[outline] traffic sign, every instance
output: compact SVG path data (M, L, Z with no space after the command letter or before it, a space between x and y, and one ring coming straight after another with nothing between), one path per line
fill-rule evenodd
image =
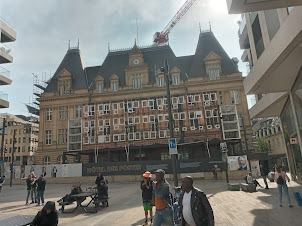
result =
M176 138L172 138L168 140L169 146L169 153L170 155L174 154L178 154L177 147Z
M297 139L295 138L290 138L290 144L297 144Z

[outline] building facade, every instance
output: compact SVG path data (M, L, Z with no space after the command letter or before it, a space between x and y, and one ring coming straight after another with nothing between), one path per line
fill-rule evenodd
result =
M243 153L246 149L240 144L245 134L252 135L246 99L243 88L243 78L236 65L236 61L230 59L217 40L212 31L200 33L195 55L176 57L169 45L140 48L135 45L130 50L110 51L101 66L89 67L85 66L78 47L70 48L41 96L40 101L39 145L37 155L37 164L52 164L66 162L98 162L146 160L157 160L170 158L168 151L168 139L170 135L168 123L166 80L160 69L164 64L164 60L168 60L169 66L171 98L174 136L179 144L179 157L183 159L220 156L219 144L223 135L233 153ZM223 123L218 119L221 111ZM222 124L222 134L220 129Z
M257 118L280 117L285 141L290 169L294 179L302 178L302 140L301 136L302 120L302 97L301 93L302 87L302 53L301 49L302 41L302 5L301 1L265 1L258 3L243 4L235 6L236 0L228 0L229 12L232 13L237 12L242 13L242 20L240 24L239 35L240 48L244 50L242 57L242 61L247 63L249 72L244 82L245 94L255 94L257 102L249 111L251 118ZM297 142L291 142L292 139Z
M16 40L16 31L7 23L2 19L0 17L0 64L11 63L13 62L12 51L9 47L4 44L4 43L13 42ZM12 81L10 77L10 71L5 68L6 67L0 66L0 86L5 85L9 85L13 82ZM1 91L0 92L0 108L7 108L9 107L8 96L7 94Z
M0 118L6 118L7 130L8 131L4 138L4 151L5 149L4 157L6 164L12 162L13 143L14 129L15 131L15 141L14 148L15 146L14 159L14 165L31 165L36 163L35 158L38 147L38 135L39 123L31 121L27 117L23 116L17 116L9 114L0 114ZM0 138L0 146L3 144Z

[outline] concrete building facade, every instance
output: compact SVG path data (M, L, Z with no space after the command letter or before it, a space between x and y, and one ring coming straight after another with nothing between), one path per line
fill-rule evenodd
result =
M8 165L12 160L13 144L13 138L14 130L16 131L15 142L14 165L18 166L19 165L31 165L36 163L35 158L38 147L38 134L39 124L36 122L30 121L30 119L24 116L17 116L9 114L0 114L1 119L6 118L7 129L8 133L4 138L4 148L5 152L4 156L5 161ZM0 138L0 147L2 142Z
M302 59L302 1L272 1L250 2L249 6L237 7L238 11L235 10L235 0L228 0L227 2L231 13L242 13L242 20L240 24L239 35L240 48L244 50L241 60L248 63L249 72L244 82L245 93L256 95L257 103L249 110L251 118L281 117L282 128L284 135L290 169L294 179L298 178L302 178L302 140L301 136L302 120Z
M101 66L85 67L79 48L69 48L65 56L41 97L40 104L39 145L37 155L37 164L52 164L66 162L91 162L149 160L162 160L170 158L168 151L168 140L169 136L166 85L164 75L160 70L166 59L169 63L169 70L171 81L171 94L174 135L179 145L179 157L183 159L220 156L221 133L220 128L223 124L223 135L232 153L242 153L247 150L240 144L244 136L244 128L247 135L252 135L246 99L243 88L243 78L237 67L235 60L230 59L217 40L212 31L200 33L195 55L176 57L169 45L140 48L135 45L130 50L110 51ZM219 110L221 111L223 123L219 123Z
M3 43L14 42L16 39L17 32L6 22L2 19L0 17L0 64L11 63L13 62L12 51L9 47ZM12 81L10 77L10 71L5 68L6 67L0 66L0 86L5 85L9 85L13 82ZM8 96L7 94L1 91L0 92L0 108L7 108L9 107Z

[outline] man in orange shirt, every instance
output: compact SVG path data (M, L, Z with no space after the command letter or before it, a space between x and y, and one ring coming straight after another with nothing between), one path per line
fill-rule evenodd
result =
M155 203L156 211L154 217L154 222L153 226L157 226L166 225L172 226L174 225L173 221L172 198L170 194L170 186L168 182L166 181L164 177L165 171L161 169L157 169L159 170L155 171L156 177L156 183L155 181L153 185L153 189L155 196Z

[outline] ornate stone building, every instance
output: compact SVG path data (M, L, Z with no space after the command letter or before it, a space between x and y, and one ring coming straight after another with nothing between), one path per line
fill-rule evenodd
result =
M155 47L141 48L135 45L132 49L119 51L110 51L101 66L85 67L79 48L70 48L59 66L40 99L40 113L39 146L37 156L37 164L50 164L60 163L65 160L70 163L75 162L92 162L138 160L156 160L169 158L167 140L170 136L168 125L168 118L166 92L166 82L163 74L160 70L165 60L169 61L174 135L177 139L180 158L188 158L215 157L220 156L219 144L221 140L220 124L218 107L222 105L223 136L233 154L240 153L246 150L242 146L240 140L243 135L243 124L248 137L252 133L250 123L246 98L243 88L243 78L236 65L236 60L230 59L211 31L200 33L195 55L176 57L169 45Z

